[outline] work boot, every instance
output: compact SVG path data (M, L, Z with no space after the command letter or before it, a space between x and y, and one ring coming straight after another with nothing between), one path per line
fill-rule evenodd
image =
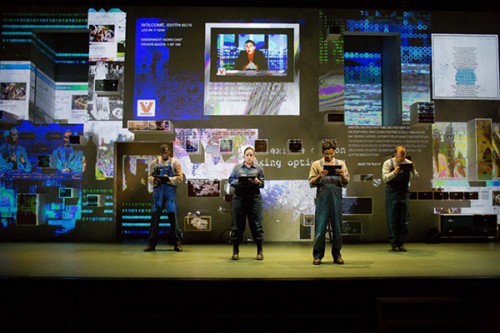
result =
M231 258L233 260L239 260L239 245L237 244L233 244L233 254Z
M264 258L263 254L262 241L258 241L256 242L257 244L257 253L256 260L263 260Z
M155 247L150 245L149 245L144 248L144 252L148 252L155 251Z

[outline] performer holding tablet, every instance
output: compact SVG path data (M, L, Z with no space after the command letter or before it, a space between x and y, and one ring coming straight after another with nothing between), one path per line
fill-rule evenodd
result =
M327 224L331 223L333 232L332 249L333 262L340 265L344 264L341 254L342 240L341 235L342 213L342 188L347 186L350 178L345 162L341 160L334 158L336 147L336 142L332 140L323 142L322 147L323 157L313 162L311 166L308 178L310 185L317 188L315 216L315 235L313 249L313 265L320 265L325 253L325 239Z
M239 244L242 242L247 218L252 237L257 246L257 253L256 260L264 260L262 244L264 237L262 224L263 216L262 196L259 190L264 187L264 179L265 179L263 167L255 161L255 150L251 147L247 147L244 151L244 162L235 165L229 179L229 183L234 189L234 196L232 202L232 214L231 239L233 246L233 251L232 260L239 260Z
M145 252L155 251L159 235L159 226L161 217L166 211L170 227L168 228L167 239L168 243L173 245L176 252L180 252L183 250L182 245L183 233L178 219L177 200L177 185L184 181L184 175L179 161L170 155L170 149L168 144L161 144L160 149L161 155L155 158L150 164L149 169L148 182L153 185L152 203L151 210L151 223L148 244L144 249Z
M382 170L382 176L385 187L386 213L389 236L389 241L391 245L391 250L395 252L406 252L407 250L404 244L408 232L409 210L409 188L411 179L418 179L419 175L414 164L410 160L406 158L406 147L402 146L397 146L394 152L394 156L384 162Z

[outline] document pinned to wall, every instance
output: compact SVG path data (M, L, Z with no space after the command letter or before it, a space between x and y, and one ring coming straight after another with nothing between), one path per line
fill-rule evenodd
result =
M498 50L498 35L452 34L432 34L432 71L433 99L487 100L493 100L500 99L499 61Z

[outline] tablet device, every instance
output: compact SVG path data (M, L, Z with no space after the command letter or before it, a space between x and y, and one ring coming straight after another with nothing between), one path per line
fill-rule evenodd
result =
M168 175L155 175L154 177L158 179L161 183L170 183L170 179Z
M335 175L337 174L336 171L337 170L341 169L343 167L340 165L324 165L323 168L324 170L328 170L328 174L331 175Z
M256 176L254 175L243 175L239 176L239 181L242 182L251 180L256 178Z
M413 167L413 163L403 163L399 164L399 166L404 172L408 172L412 171Z

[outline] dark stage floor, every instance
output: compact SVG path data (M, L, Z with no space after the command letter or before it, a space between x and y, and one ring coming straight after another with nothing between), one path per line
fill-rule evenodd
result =
M160 244L154 253L142 252L144 244L136 242L118 243L40 243L22 242L0 243L0 269L2 316L18 332L37 331L42 328L60 332L412 332L465 332L496 333L500 331L500 243L496 241L485 242L409 243L407 253L391 253L387 244L344 244L343 253L345 265L334 265L329 254L320 266L312 266L312 243L267 243L264 248L265 260L257 262L255 245L250 243L241 246L239 262L230 260L232 250L230 244L198 245L185 244L183 253L174 252L171 247ZM430 316L437 311L441 317L455 312L453 320L444 321ZM397 302L398 312L380 306L385 302ZM384 317L399 315L391 323L392 327L382 325Z

